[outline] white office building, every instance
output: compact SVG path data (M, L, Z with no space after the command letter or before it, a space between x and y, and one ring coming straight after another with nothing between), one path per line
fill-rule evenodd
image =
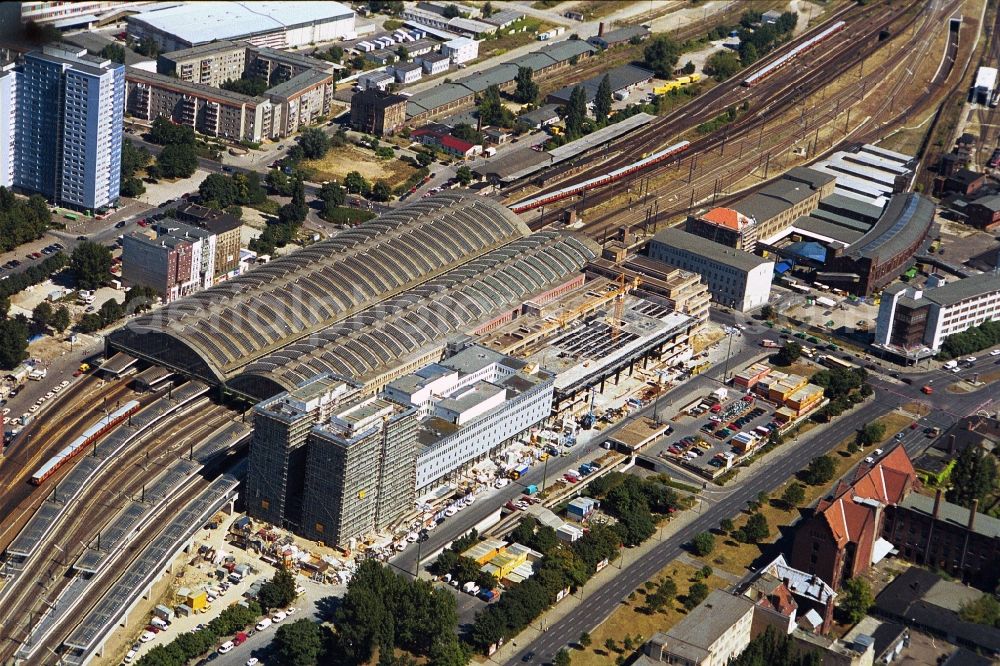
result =
M668 228L656 234L649 244L648 250L650 258L678 268L700 274L708 285L713 301L743 312L751 311L766 304L769 297L774 268L774 262L755 255L707 240L701 237L676 228Z
M421 422L417 437L419 447L416 466L416 487L418 496L445 482L450 476L471 466L549 416L552 404L554 375L534 365L474 344L444 361L426 366L389 384L384 393L386 397L399 403L413 405Z
M476 40L466 37L459 37L446 42L442 45L441 50L443 54L448 56L453 64L459 64L474 60L478 57L479 44Z
M932 275L922 289L899 283L889 286L883 292L876 324L875 344L904 352L913 353L926 349L930 352L937 352L946 338L988 321L1000 320L1000 273L993 271L950 282L938 275Z
M14 62L0 68L0 186L10 188L14 183L14 171L17 113L17 73L14 68Z

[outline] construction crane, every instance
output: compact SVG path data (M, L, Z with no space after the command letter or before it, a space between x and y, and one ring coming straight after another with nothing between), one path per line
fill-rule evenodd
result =
M617 281L619 286L614 293L614 305L613 316L610 322L612 329L612 340L616 343L620 334L621 326L624 313L624 304L626 295L639 287L641 280L638 275L634 276L631 281L627 280L623 270Z

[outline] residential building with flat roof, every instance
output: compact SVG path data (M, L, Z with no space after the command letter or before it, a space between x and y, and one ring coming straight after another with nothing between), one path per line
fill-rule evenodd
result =
M355 33L355 14L350 8L336 2L282 2L245 0L236 2L204 2L183 4L129 16L127 20L129 37L136 41L146 37L153 39L164 52L205 44L219 40L245 40L255 45L283 48L297 47L319 42L353 38Z
M14 186L15 178L15 167L17 119L17 94L18 74L12 62L0 67L0 186L10 188Z
M706 242L700 237L679 229L669 228L657 233L648 245L648 254L651 259L700 274L708 284L713 300L743 312L755 309L767 303L770 291L775 262L713 242Z
M167 304L181 297L211 286L216 278L215 261L216 257L217 235L206 229L186 224L173 219L166 219L147 229L126 234L123 239L122 266L122 279L127 286L145 286L154 289Z
M7 95L15 98L14 184L17 188L40 194L61 205L78 210L95 210L105 208L118 201L124 109L124 66L88 54L83 50L72 50L57 46L45 46L43 50L26 54L23 65L15 71L16 81L8 81Z
M461 64L478 58L479 47L479 43L475 40L468 37L458 37L444 43L441 48L442 54L448 56L453 64Z

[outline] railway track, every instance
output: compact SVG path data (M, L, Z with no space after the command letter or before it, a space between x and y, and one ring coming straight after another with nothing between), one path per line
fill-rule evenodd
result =
M183 455L187 439L209 432L231 418L228 409L206 402L168 417L151 432L141 436L120 455L116 464L104 467L77 499L65 508L59 522L40 545L35 556L27 561L19 578L22 583L0 591L0 595L7 619L0 634L0 662L13 655L21 645L36 615L57 598L73 578L68 573L75 560L92 541L96 533L107 525L124 503L144 496L144 487L153 477L152 472L165 469L166 465Z
M618 154L582 171L578 160L561 169L573 174L567 178L554 181L529 195L536 197L576 184L600 174L628 165L640 156L660 149L678 140L685 133L723 113L729 106L757 98L768 101L767 106L754 110L758 112L770 111L775 105L773 98L805 77L801 75L803 63L818 64L829 57L829 50L840 48L841 52L857 47L859 40L867 40L906 11L906 6L888 7L879 3L856 8L848 6L830 16L828 20L805 34L810 35L818 33L831 23L841 19L850 21L845 29L827 42L829 48L805 53L797 59L793 65L750 89L743 87L741 82L748 72L742 73L712 88L685 105L655 120L640 132L634 133L612 144L607 150ZM505 193L507 203L525 198L528 194L525 190L531 187L530 183L521 188ZM800 42L801 38L774 51L771 57L780 56ZM789 74L797 68L801 74L798 78L789 78Z
M853 83L817 102L808 111L804 106L801 122L768 132L768 147L762 148L766 124L761 110L723 136L714 135L694 142L687 158L688 174L685 180L681 174L670 183L654 189L647 188L646 202L652 194L656 208L654 213L640 197L628 204L628 210L615 210L588 220L582 230L597 239L606 237L615 229L636 224L653 223L686 213L696 204L726 198L727 187L744 179L748 174L762 171L762 181L768 177L771 155L781 155L836 119L846 111L849 119L851 107L867 93L870 80L878 81L917 55L925 54L933 35L930 25L955 11L961 2L953 0L946 3L931 2L926 9L907 19L895 34L910 32L910 38L896 50L886 62ZM769 106L785 110L803 97L825 87L835 78L857 66L869 55L868 49L857 43L852 49L839 52L839 65L803 78L812 84L808 90L794 84L788 84ZM587 196L589 209L628 192L635 182L623 181ZM886 96L878 112L889 110L891 117L884 122L895 122L908 116L910 109L905 106L897 113L892 104L892 96ZM884 123L868 124L866 132L851 131L855 139L877 135ZM667 167L654 169L646 177L662 175ZM868 32L870 41L883 28L876 26ZM902 91L904 83L894 85L896 92ZM682 163L678 162L673 167L683 173ZM740 154L734 158L733 153L738 144ZM724 151L727 145L731 148L728 157Z
M28 483L29 478L39 466L75 439L78 434L105 414L104 406L135 397L126 384L120 381L109 384L93 378L93 382L71 401L58 404L56 411L48 411L22 431L12 453L7 455L0 466L0 550L5 549L29 517L44 499L46 492ZM71 463L58 472L51 480L56 483L73 467ZM141 402L149 402L152 397L136 397ZM27 430L37 424L37 429Z

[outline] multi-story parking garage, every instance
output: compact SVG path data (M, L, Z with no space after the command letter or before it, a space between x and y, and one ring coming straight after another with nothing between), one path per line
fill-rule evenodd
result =
M550 290L574 276L598 252L595 244L568 233L532 233L512 212L489 200L456 193L448 193L415 202L224 283L172 303L147 316L137 318L109 336L107 346L256 398L270 396L318 373L328 371L358 377L374 390L441 353L449 336L471 330L535 294Z

